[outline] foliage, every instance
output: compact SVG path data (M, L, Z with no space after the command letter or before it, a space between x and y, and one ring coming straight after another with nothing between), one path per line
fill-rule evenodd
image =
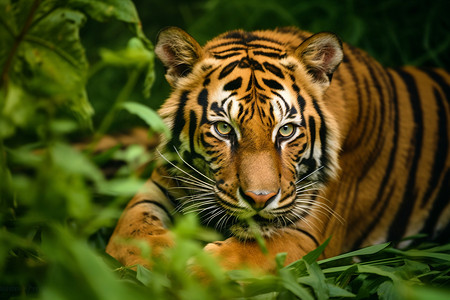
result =
M126 202L139 188L152 169L141 167L153 158L153 152L137 144L123 149L119 145L99 154L95 150L102 136L114 129L122 129L137 124L150 127L149 138L155 138L156 133L169 134L153 110L167 93L160 64L155 67L153 47L141 28L141 21L152 36L165 25L177 25L189 30L201 42L227 29L239 27L250 29L274 27L280 25L299 25L308 30L324 30L324 24L333 24L345 39L385 57L386 41L364 39L365 35L375 34L362 15L369 9L354 1L346 0L342 6L330 1L249 1L221 0L193 1L188 4L176 0L160 2L135 1L142 19L131 0L0 0L0 298L75 299L218 299L222 298L289 299L297 297L312 299L377 297L381 298L440 299L448 298L450 262L450 245L423 245L418 248L400 251L383 244L326 260L316 261L326 244L289 266L283 268L284 254L277 256L278 274L262 276L243 270L225 272L201 250L204 243L218 238L212 233L201 229L193 216L182 217L174 230L177 247L167 251L165 258L155 261L151 271L139 266L136 271L123 267L104 253L105 244ZM427 62L447 66L443 53L448 50L449 38L439 34L442 16L442 1L436 1L427 14L422 46L410 52L397 41L394 52L401 48L404 61L419 64ZM394 23L395 5L405 5L407 10L415 5L401 1L392 1L371 9L381 12L383 6L390 6L393 12L381 13L383 19ZM101 167L108 167L111 162L120 163L120 169L106 176ZM87 135L91 141L88 147L80 148L72 145ZM194 265L202 269L206 277L196 278ZM389 32L387 42L395 40L395 31ZM151 103L142 104L148 98L154 81ZM344 17L351 23L346 26L338 21Z

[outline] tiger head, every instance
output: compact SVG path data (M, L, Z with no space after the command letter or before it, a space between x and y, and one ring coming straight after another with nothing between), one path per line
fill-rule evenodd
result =
M163 105L159 112L173 133L172 139L165 144L166 152L178 152L184 166L174 166L179 170L178 183L190 189L189 195L180 200L193 210L199 212L204 222L214 224L217 228L243 239L250 238L255 227L249 228L249 218L263 236L270 236L276 228L288 226L307 218L313 209L319 190L331 178L335 177L338 169L337 157L340 145L337 122L325 105L324 98L333 73L342 60L343 54L341 42L333 33L321 33L305 38L304 33L291 28L256 32L232 31L219 36L206 44L203 48L189 35L180 29L172 27L160 32L155 51L166 68L166 78L173 89L171 96Z

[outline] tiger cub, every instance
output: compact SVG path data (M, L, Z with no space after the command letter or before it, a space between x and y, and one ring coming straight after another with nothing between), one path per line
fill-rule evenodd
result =
M174 91L158 111L172 132L172 137L162 143L160 150L162 159L143 189L129 203L117 224L106 251L125 265L146 264L135 247L122 242L118 238L143 240L150 244L155 256L174 244L169 233L174 211L197 213L204 225L213 227L224 234L225 240L207 244L204 250L220 258L224 268L233 269L247 266L269 271L275 268L274 256L280 252L287 252L286 264L297 260L332 236L323 256L329 257L352 249L385 241L394 241L418 233L425 233L432 237L449 235L450 206L449 197L450 75L443 70L406 67L397 70L385 68L364 52L341 42L337 36L327 32L312 34L293 28L248 32L238 30L225 33L215 38L202 47L182 29L170 27L159 34L155 52L166 68L166 78ZM263 254L254 238L255 234L262 235L269 253Z

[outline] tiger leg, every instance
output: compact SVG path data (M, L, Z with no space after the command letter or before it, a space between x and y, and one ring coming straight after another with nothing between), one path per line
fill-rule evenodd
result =
M339 218L328 216L324 214L318 214L316 215L307 217L306 221L301 221L292 227L280 228L268 238L263 239L267 250L266 255L261 249L257 242L253 240L242 241L234 237L229 238L224 241L207 244L204 250L219 258L220 263L224 268L229 270L242 268L244 266L267 273L273 273L276 269L275 256L279 253L286 253L285 266L300 259L305 255L314 250L329 239L327 246L319 259L330 257L340 254L345 249L347 224ZM339 215L345 218L350 209L343 204L339 209Z
M136 195L128 204L118 222L106 248L106 252L125 266L132 266L139 264L149 267L151 266L150 257L142 254L138 244L142 241L150 246L151 256L154 257L161 255L162 251L168 247L173 246L173 241L167 228L170 225L168 201L165 196L154 182L150 180L146 184L144 190Z
M218 258L222 266L226 269L231 270L246 267L266 273L271 273L275 272L276 268L275 256L279 253L287 253L285 264L286 265L300 259L309 252L315 249L318 245L316 240L307 235L303 232L292 228L285 228L280 230L271 237L265 239L265 245L267 249L267 253L263 253L262 249L255 240L251 240L241 241L234 237L229 238L223 241L206 244L205 251Z

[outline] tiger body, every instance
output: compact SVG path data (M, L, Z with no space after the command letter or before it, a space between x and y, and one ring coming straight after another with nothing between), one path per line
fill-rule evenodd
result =
M221 258L224 267L231 269L247 265L269 271L276 267L273 258L278 252L288 252L286 263L297 260L332 236L324 254L327 258L355 248L422 233L432 236L448 233L450 214L449 170L450 162L448 143L450 139L449 74L441 70L425 70L409 67L396 70L383 67L363 51L342 43L333 34L323 33L312 35L294 28L250 32L238 31L227 32L210 41L202 49L195 40L180 29L171 28L161 32L155 51L167 69L166 77L174 90L158 112L172 131L172 138L161 145L161 151L166 160L154 172L145 189L132 199L121 217L106 251L126 265L143 262L135 248L119 243L115 237L136 238L148 241L157 255L173 244L169 230L172 211L192 211L198 213L203 223L225 233L229 238L206 245L205 250ZM253 238L255 231L264 238L269 254L264 256ZM248 226L248 219L252 219L258 226Z

